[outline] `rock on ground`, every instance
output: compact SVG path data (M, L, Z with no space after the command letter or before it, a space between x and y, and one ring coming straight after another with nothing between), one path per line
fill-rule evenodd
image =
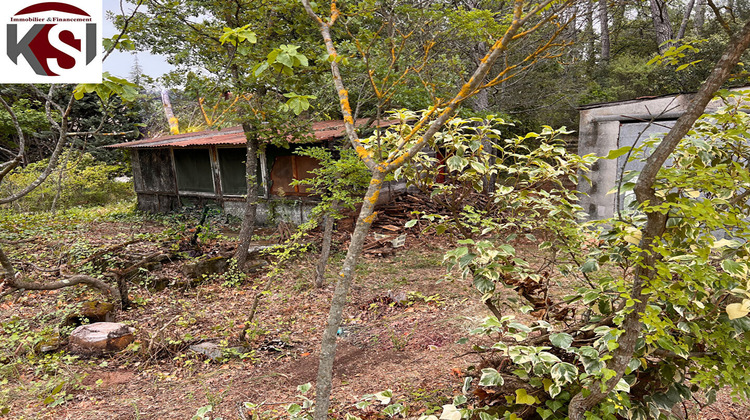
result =
M116 352L125 349L128 345L134 341L134 329L121 323L101 322L92 324L80 326L73 331L69 339L70 351L74 353L89 355L98 354L106 352Z

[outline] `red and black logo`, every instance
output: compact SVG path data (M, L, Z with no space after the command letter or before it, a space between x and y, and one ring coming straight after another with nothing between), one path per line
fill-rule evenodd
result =
M26 7L15 14L7 28L7 55L16 65L20 55L27 61L37 75L44 76L58 76L67 70L71 70L83 62L87 65L92 62L97 55L97 25L89 14L74 5L58 2L43 2ZM24 34L19 35L18 22L34 23ZM63 14L51 17L49 12L60 12ZM38 17L42 14L47 17Z

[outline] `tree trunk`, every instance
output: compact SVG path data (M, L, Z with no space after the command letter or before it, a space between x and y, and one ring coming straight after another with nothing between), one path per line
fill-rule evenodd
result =
M57 182L56 191L54 198L50 207L50 212L55 213L57 203L60 198L62 191L63 178L64 172L67 167L67 165L72 149L66 155L64 161L60 165Z
M640 244L642 262L637 265L633 277L633 285L629 296L636 301L631 311L627 313L620 328L624 331L618 342L619 346L614 352L608 366L617 374L604 384L595 381L589 388L590 394L586 397L582 392L574 396L569 405L569 416L571 420L582 420L585 413L603 400L607 396L622 377L635 352L635 347L643 325L640 318L649 301L649 295L641 293L644 287L654 276L655 252L652 251L652 242L663 234L668 216L657 211L647 211L647 225L644 227ZM651 206L658 206L663 200L656 195L654 185L658 172L682 139L701 115L716 92L728 78L731 72L750 43L750 22L747 22L738 37L734 38L714 68L711 74L692 99L685 114L681 116L659 145L648 158L634 189L637 201L642 205L647 202ZM601 385L605 386L604 392Z
M698 0L696 7L696 10L694 16L694 31L696 35L700 36L703 32L703 28L705 21L705 14L706 0Z
M659 45L659 53L662 54L668 50L673 45L669 41L673 39L673 32L669 18L667 6L664 0L650 0L650 5L652 14L652 18L655 31L657 44Z
M610 58L610 48L611 50L609 27L609 20L607 6L607 0L599 0L598 7L599 5L600 33L601 55L601 60L604 62L608 62Z
M586 59L589 66L593 66L595 62L595 36L593 26L593 15L594 5L593 0L589 0L586 4L585 23L586 45L587 55Z
M483 112L489 110L490 105L489 98L489 92L485 89L476 94L472 99L474 111L479 112ZM478 65L481 63L481 60L484 56L484 52L487 48L486 42L481 42L472 47L471 55L475 63Z
M682 21L677 35L678 41L684 37L689 20L695 1L696 0L690 0L686 6Z
M242 271L247 260L248 251L255 225L258 195L257 173L258 145L259 143L257 135L249 125L249 123L243 123L243 128L247 136L246 159L247 194L245 206L244 216L238 238L238 247L235 253L234 257L237 262L238 269Z
M323 285L327 264L330 254L333 230L335 219L331 213L337 211L334 207L331 212L325 216L324 223L324 232L321 253L316 268L315 288L321 288Z
M333 364L335 356L337 333L341 323L349 289L355 272L355 268L371 225L376 215L373 211L382 187L382 181L385 177L385 172L373 171L373 178L363 201L363 206L360 212L344 262L336 284L329 313L328 322L323 334L321 348L318 373L316 383L316 392L314 420L327 420L327 415L330 402L329 398L332 386Z

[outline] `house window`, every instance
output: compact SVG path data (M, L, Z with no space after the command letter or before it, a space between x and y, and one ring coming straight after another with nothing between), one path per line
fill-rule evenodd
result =
M270 176L272 183L270 192L274 195L280 195L305 196L310 194L306 188L298 185L292 186L289 184L294 180L298 180L310 178L314 176L310 171L320 167L318 160L306 156L287 155L283 156L277 156L274 161Z
M177 175L178 191L202 192L215 192L212 173L209 153L208 149L175 149L174 154L175 164Z
M219 163L223 194L228 195L242 195L246 194L246 168L245 164L246 158L246 149L234 148L219 148L218 153Z

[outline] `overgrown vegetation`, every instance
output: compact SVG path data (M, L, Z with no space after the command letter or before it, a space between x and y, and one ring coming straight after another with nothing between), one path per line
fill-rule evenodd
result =
M131 200L135 197L132 181L128 178L116 179L126 174L125 166L109 164L96 160L91 154L70 150L63 153L53 174L30 193L10 205L17 212L33 212L66 209L74 207L91 207ZM44 159L13 171L7 175L0 186L0 195L9 196L22 189L38 178L49 164L49 159Z
M206 215L148 220L132 211L132 185L114 179L125 172L119 155L90 148L114 139L101 131L136 137L148 117L135 105L138 87L108 73L102 85L0 87L0 155L0 253L3 281L0 310L9 315L0 320L0 415L16 415L19 400L54 412L105 381L86 384L84 371L107 367L110 361L166 383L223 365L243 370L285 359L303 365L310 354L319 355L314 403L311 384L299 385L295 402L247 402L236 407L239 417L343 418L500 419L674 419L690 400L711 402L724 390L745 401L750 400L750 298L748 96L719 92L726 107L695 122L719 86L743 81L744 72L731 73L750 43L746 5L710 5L717 19L706 22L706 3L672 4L650 0L651 17L638 13L645 4L594 2L353 2L323 4L282 0L263 3L182 2L165 4L147 0L148 9L115 19L122 30L135 29L138 37L105 40L108 51L138 48L166 54L181 69L166 76L163 82L185 86L183 95L209 127L241 122L248 136L246 207L238 246ZM575 188L597 157L569 155L559 138L571 132L542 124L574 123L576 104L698 89L690 105L664 139L652 138L637 148L612 151L605 160L625 156L643 163L643 172L624 173L616 193L626 195L628 205L614 219L582 224ZM267 237L284 238L246 265L257 203L256 159L265 141L282 143L304 131L314 115L343 118L349 145L335 152L315 147L300 153L322 162L313 179L302 183L322 200L308 224ZM361 345L364 351L347 353L342 362L387 354L396 361L419 345L419 357L402 363L408 368L454 341L452 326L433 324L439 311L487 308L489 312L457 346L480 359L452 370L454 388L444 384L435 398L373 390L329 408L334 381L342 389L358 379L332 376L338 343ZM383 184L394 177L422 190L439 208L437 212L417 211L398 240L436 234L449 270L451 297L434 291L438 278L431 271L437 252L391 260L388 267L361 260ZM114 358L84 361L61 350L73 326L93 320L82 312L94 297L112 301L119 315L141 314L138 340ZM338 236L348 247L332 293L324 281L335 222L360 201L361 209L352 231ZM231 382L189 405L195 419L217 419ZM358 131L355 119L366 115L379 124L389 111L406 105L424 112L396 111L394 125L374 133ZM314 269L305 259L317 226L325 219L321 258ZM348 303L355 277L379 276L355 305ZM534 133L515 135L498 113L511 116ZM327 299L332 302L327 323L320 314ZM668 20L684 15L678 32ZM304 118L290 122L288 112Z

